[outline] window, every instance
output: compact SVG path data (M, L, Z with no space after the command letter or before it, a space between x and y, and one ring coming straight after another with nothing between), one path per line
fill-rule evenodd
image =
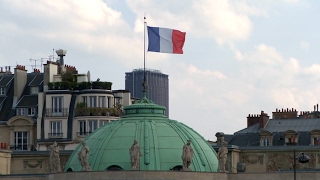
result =
M107 98L107 108L110 108L110 99L112 98L108 97Z
M88 123L88 132L91 133L97 129L97 124L98 126L97 120L89 120Z
M314 145L319 145L319 138L314 138Z
M87 96L83 96L82 98L83 100L84 105L85 103L85 107L87 107Z
M39 92L39 87L30 87L30 94L38 94Z
M35 114L35 108L28 108L28 116L34 116Z
M26 150L24 151L28 150L29 136L29 132L14 132L14 139L15 137L14 142L15 142L14 146L14 150Z
M79 130L78 135L86 135L86 121L85 120L81 120L80 122L79 120Z
M60 121L51 121L50 123L51 127L50 125L50 130L49 137L62 137L63 133L62 135L62 122Z
M105 97L103 96L99 96L98 99L98 107L106 107L105 104Z
M107 120L100 120L99 125L99 127L105 126L104 125L109 123L109 121Z
M121 100L122 102L122 99L120 97L116 97L118 98L115 98L115 104L122 104Z
M263 146L270 146L270 140L268 139L263 139Z
M294 137L290 137L289 140L290 143L294 143L295 142L295 138Z
M63 111L63 97L52 97L52 112L55 113L62 113Z
M26 113L26 109L24 108L17 108L16 110L16 114L19 115L25 115Z
M5 95L5 88L1 87L0 90L0 95Z
M17 116L18 115L22 115L33 116L35 115L36 108L17 108L16 111Z
M90 107L96 107L96 96L91 96L89 97L90 99Z

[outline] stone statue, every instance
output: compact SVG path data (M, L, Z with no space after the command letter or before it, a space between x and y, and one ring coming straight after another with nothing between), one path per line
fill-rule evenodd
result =
M50 146L51 150L50 155L50 173L56 173L61 172L60 160L59 153L59 147L56 142L56 140L53 144L53 145Z
M78 154L78 158L80 162L82 167L82 171L92 171L92 170L88 162L88 159L89 147L87 146L85 141L82 142L82 147L79 153Z
M134 142L130 149L129 149L131 164L131 169L134 170L138 170L140 166L139 165L140 160L140 156L142 156L141 151L140 153L140 148L138 144L137 140L134 140Z
M190 166L191 162L192 162L193 154L193 150L190 145L191 145L191 140L188 140L187 144L184 145L183 148L182 156L181 157L183 161L183 169L181 170L186 171L192 171L189 166Z
M219 165L219 172L228 172L225 167L226 167L227 158L228 150L226 146L227 144L228 143L224 141L222 144L222 145L219 149L218 153Z

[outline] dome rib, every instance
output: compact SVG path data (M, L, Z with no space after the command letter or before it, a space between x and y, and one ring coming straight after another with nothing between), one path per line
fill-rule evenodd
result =
M119 121L115 121L118 123L113 123L113 126L109 127L111 128L106 128L106 130L102 132L99 136L98 138L97 136L98 141L96 141L93 145L97 144L97 148L95 148L95 150L94 154L98 151L99 151L97 155L95 160L91 160L94 162L98 162L96 163L94 163L92 168L99 168L99 166L103 156L103 153L101 153L101 149L104 149L101 147L107 147L107 146L110 141L110 140L112 137L121 126L121 122ZM104 140L103 143L100 141ZM86 138L89 139L90 139L90 137ZM94 133L90 134L93 135ZM92 156L92 154L89 155ZM107 168L106 166L105 168Z
M176 121L172 121L168 124L173 128L174 128L180 137L182 139L183 139L185 145L189 139L190 140L191 140L191 147L195 148L194 147L194 139L192 139L190 138L189 133L185 132L183 127L179 126L177 122ZM195 154L194 152L193 161L193 166L196 166L197 165L199 169L203 169L200 164L199 164L197 159L199 159L198 154L199 153ZM182 164L182 159L181 161L181 166ZM182 154L182 149L181 152ZM197 152L196 150L195 152Z
M150 163L150 153L149 138L148 140L149 134L148 135L149 128L147 122L146 118L145 120L144 118L144 163L145 165L149 165Z
M154 166L155 164L155 169L160 169L161 164L160 162L160 158L159 151L156 150L159 148L158 143L159 143L158 141L158 137L157 132L155 126L156 122L154 121L150 121L152 136L153 134L153 148L155 156L155 161Z

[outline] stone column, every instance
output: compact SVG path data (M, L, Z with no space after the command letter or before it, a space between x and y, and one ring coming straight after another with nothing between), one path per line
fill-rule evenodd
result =
M29 140L28 151L31 151L31 146L32 148L34 144L34 140L33 133L34 135L33 129L33 125L29 125Z
M9 139L10 137L9 142L10 142L9 146L14 146L15 142L14 129L14 128L12 125L10 128L10 135Z

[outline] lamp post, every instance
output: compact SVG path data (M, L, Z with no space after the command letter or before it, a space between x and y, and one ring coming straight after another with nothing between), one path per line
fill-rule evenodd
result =
M309 162L310 158L309 156L304 154L303 151L301 154L300 152L298 156L296 156L295 148L294 150L294 180L296 180L296 160L297 160L301 163L305 163Z

